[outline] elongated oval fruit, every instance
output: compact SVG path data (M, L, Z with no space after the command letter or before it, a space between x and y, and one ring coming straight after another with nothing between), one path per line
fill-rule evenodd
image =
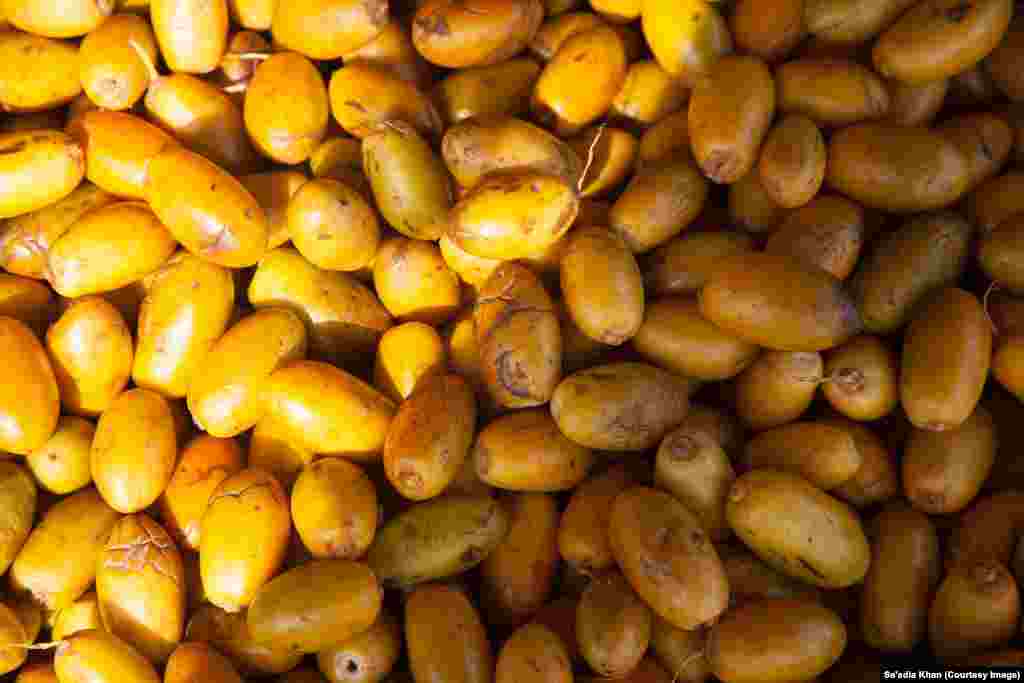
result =
M889 94L889 110L884 119L905 126L926 126L931 124L938 115L949 91L950 79L943 78L936 81L930 81L916 85L899 81L885 81L886 90ZM962 127L960 122L974 119L977 115L970 114L962 117L956 117L939 127L942 131L948 133ZM992 156L1000 160L999 167L1010 153L1010 145L1006 145L1006 151ZM987 113L979 116L987 118ZM957 133L952 132L954 140Z
M334 72L330 80L328 91L333 116L345 131L358 138L362 138L391 123L403 122L432 138L439 136L442 126L442 121L431 98L417 88L416 84L409 82L380 65L361 61L353 61Z
M824 490L829 490L842 485L854 476L861 466L863 461L852 434L837 425L815 421L792 423L767 430L753 437L746 445L744 463L754 469L768 467L788 470L799 474Z
M168 132L138 116L125 112L90 110L69 122L68 133L84 147L86 165L85 170L87 179L106 192L125 198L143 199L150 161L165 148L177 145L176 140Z
M304 468L292 486L290 504L294 529L305 548L317 559L355 559L364 556L375 536L380 515L378 499L374 485L359 465L342 458L322 458Z
M771 349L787 351L820 351L837 346L856 334L862 326L858 310L837 279L821 270L813 269L787 257L757 252L729 256L722 261L699 296L701 313L714 324L748 341Z
M212 495L202 519L202 531L199 550L200 568L203 588L209 601L228 612L237 612L251 603L262 586L276 574L285 557L291 525L287 497L281 485L274 476L260 469L250 468L239 472L222 481Z
M651 668L651 664L658 662L668 670L679 676L679 681L706 681L710 673L704 653L707 637L707 629L686 630L677 628L662 619L655 617L653 625L650 655L642 661L637 669ZM663 677L653 677L653 681L672 680L666 672Z
M146 279L147 294L140 309L132 378L137 386L154 390L171 399L185 398L189 386L214 342L225 332L234 308L235 300L234 280L230 271L186 252L181 252L169 260L156 272Z
M59 681L63 683L138 683L161 683L161 679L151 663L131 645L114 635L103 630L91 629L74 634L58 646L54 659L54 667Z
M242 683L242 679L228 658L206 643L198 642L183 643L175 649L167 663L164 676L164 683L189 683L198 679L212 683Z
M972 225L956 213L945 211L924 214L911 219L891 232L881 236L863 259L851 283L851 291L868 330L879 334L893 332L908 322L912 311L930 292L953 284L963 272L969 260Z
M448 234L461 248L476 256L506 260L530 257L555 242L569 230L579 210L579 199L577 190L560 177L534 172L495 174L482 181L455 205L449 217Z
M835 495L857 508L862 509L897 498L900 486L898 467L895 456L879 434L864 424L845 418L831 418L828 422L844 428L852 434L862 461L861 466L853 477L834 490Z
M114 528L98 563L96 586L99 609L106 629L126 641L154 663L165 663L183 636L186 604L185 583L181 555L166 531L145 514L124 517Z
M368 44L384 30L388 22L388 0L315 0L311 2L293 2L276 3L271 26L273 38L283 46L317 60L331 60L339 58Z
M244 105L244 116L246 128L259 151L274 161L285 164L298 164L308 159L325 135L330 114L326 85L313 63L301 54L284 52L273 55L257 67L247 89Z
M647 128L641 136L636 148L635 162L647 164L659 162L676 156L678 152L688 152L682 156L687 157L690 143L688 135L688 113L685 107L683 109L667 114L656 123Z
M628 60L625 43L617 31L609 26L600 26L570 36L547 63L536 82L531 100L531 108L536 119L562 136L574 135L604 115L611 107L615 97L626 79Z
M481 564L482 589L481 598L491 622L495 624L518 624L535 615L552 595L558 567L557 531L559 516L556 498L551 494L523 493L501 499L502 504L508 513L510 521L508 533L498 546Z
M1020 592L1016 580L1007 567L993 560L978 558L963 565L951 568L936 591L928 615L928 634L932 650L941 659L955 659L966 655L999 647L1007 644L1017 630L1021 612Z
M443 159L457 184L466 188L474 188L487 174L530 170L564 177L569 183L578 184L584 161L567 143L535 124L510 115L491 115L472 118L453 124L446 130L441 145Z
M116 198L90 182L83 182L70 194L55 203L36 211L4 221L0 229L0 267L12 274L37 279L45 279L47 270L49 252L53 244L63 235L83 216L91 210L114 202Z
M199 155L180 147L167 149L151 159L145 186L146 198L155 213L184 247L199 256L220 265L231 268L241 268L255 265L267 249L269 228L265 213L251 193L228 172Z
M584 590L577 608L576 632L582 656L592 670L604 676L619 678L634 669L647 651L650 642L652 626L652 614L650 609L636 594L621 574L616 572L597 577Z
M317 178L304 183L289 201L287 210L288 234L294 246L305 259L318 268L351 271L371 266L380 245L380 225L373 207L358 191L341 182L327 178Z
M74 0L56 5L45 0L10 0L3 5L5 18L16 28L34 34L54 38L73 38L88 34L100 26L114 10L115 3L111 0Z
M579 648L575 633L575 622L579 598L574 595L565 595L550 602L535 614L530 623L540 624L546 627L556 634L565 646L571 661L576 662L580 659Z
M1023 211L1020 188L1024 183L1024 173L1010 170L980 184L970 195L966 204L966 213L973 223L977 225L982 235L988 235L1013 216Z
M586 476L595 459L589 449L574 442L564 436L546 409L528 409L498 417L480 431L472 452L476 472L482 481L496 488L515 491L553 492L573 488Z
M471 0L465 3L455 4L439 0L421 3L412 24L412 38L414 46L429 62L449 68L492 65L501 62L521 51L534 36L544 18L544 6L539 0Z
M95 416L105 411L129 382L134 353L132 334L123 317L114 306L99 296L78 298L48 330L45 340L61 395L61 400L64 410L78 415Z
M1024 380L1021 376L1022 365L1020 361L1022 348L1024 350L1024 337L1018 336L1013 336L1000 343L993 354L991 371L993 376L1000 384L1017 397L1024 396Z
M459 280L467 285L475 292L480 289L501 263L501 260L477 257L465 251L454 242L449 235L443 234L437 244L442 257L449 270L457 275ZM472 318L472 311L468 311L469 317Z
M202 519L214 491L224 480L241 470L243 466L243 454L237 442L230 439L222 439L205 434L195 438L183 450L171 479L159 501L159 507L161 519L172 537L184 550L198 551L200 546Z
M535 680L547 683L569 683L573 680L572 667L566 647L555 633L545 626L535 623L531 623L519 628L502 647L497 659L495 675L495 683L513 683L526 680Z
M374 384L394 401L403 401L431 378L441 375L446 368L447 359L442 339L436 329L425 323L414 321L401 324L385 333L378 348L374 364Z
M156 40L149 23L145 18L132 14L118 14L103 22L100 28L91 32L82 42L80 50L80 72L83 90L92 102L105 109L112 110L126 110L134 106L143 96L150 83L150 75L135 46L146 54L151 62L155 62L158 56Z
M383 593L372 570L364 564L341 559L321 560L311 561L285 572L267 583L257 594L247 613L247 623L255 642L280 643L297 652L313 653L365 631L375 622L380 611Z
M260 261L248 289L248 301L257 308L280 307L289 308L300 315L306 325L311 350L331 358L357 357L375 349L381 336L391 325L391 316L373 291L350 274L321 269L308 262L295 248L280 247L267 253Z
M109 534L120 515L106 504L95 488L90 487L62 499L48 510L22 547L9 571L10 584L16 592L31 594L35 600L50 610L69 607L86 592L95 579L97 563Z
M188 387L188 408L194 420L205 432L218 437L233 437L254 426L264 414L266 408L260 396L261 385L278 367L305 356L307 347L307 331L300 316L286 308L264 308L256 311L237 322L215 342L200 363Z
M906 440L901 461L903 487L906 497L917 508L929 514L947 514L958 513L974 500L989 476L996 458L998 446L997 429L991 413L979 404L970 416L959 426L941 431L914 428Z
M823 374L823 363L821 354L813 352L765 351L737 377L735 385L735 408L739 417L751 428L761 430L784 425L797 419L811 406Z
M677 429L670 433L662 440L656 455L654 481L658 487L669 492L698 516L704 529L713 540L718 541L727 538L730 533L725 517L725 505L729 489L737 476L726 452L722 446L719 438L687 420Z
M827 154L824 137L818 127L811 119L799 114L792 114L784 117L768 134L760 154L757 170L763 187L772 200L784 208L790 209L805 206L818 194L824 180L826 170Z
M427 584L413 589L405 604L405 635L410 669L418 681L442 680L453 683L491 683L494 675L494 660L488 635L480 616L469 597L455 586L440 584Z
M829 141L826 180L834 189L871 208L899 213L910 213L947 207L957 201L969 187L969 168L967 159L957 146L940 133L923 127L906 127L888 123L867 122L846 127L834 134Z
M641 17L643 34L655 58L664 69L687 85L691 85L710 69L722 56L733 51L733 42L728 25L717 9L718 4L704 0L689 0L683 3L676 0L650 0L644 3Z
M540 279L530 268L519 262L507 262L499 266L484 283L474 313L480 365L489 395L500 405L510 408L539 407L549 401L561 377L562 365L562 345L561 330L553 302Z
M366 560L384 585L407 586L453 576L477 565L496 548L507 532L509 523L508 514L497 500L478 496L448 495L414 505L392 519L379 531Z
M902 504L895 504L886 508L872 520L873 541L871 566L865 580L860 599L861 627L868 645L884 651L905 652L912 650L926 635L928 612L933 593L938 584L942 570L938 535L934 525L925 514Z
M806 582L826 588L844 588L860 582L868 570L870 559L870 548L859 519L853 509L815 486L799 475L781 470L765 468L751 471L739 478L730 491L726 512L730 526L739 538L766 562L778 570Z
M389 19L381 32L374 38L362 46L343 55L344 63L359 62L375 63L389 70L404 80L426 89L433 83L435 73L415 48L411 35L411 28L405 17L390 18L385 11L385 20ZM407 8L403 7L396 14L404 12Z
M763 61L755 57L730 55L722 58L696 83L688 110L689 133L694 157L704 174L714 182L726 184L737 182L755 166L759 149L772 121L776 105L775 86L771 71Z
M728 210L731 221L744 230L755 233L766 233L776 230L784 218L785 210L775 202L762 183L760 173L751 172L728 187Z
M697 300L692 297L664 297L648 304L642 324L632 340L633 347L647 360L679 374L700 381L718 381L730 378L738 374L756 359L759 351L758 347L711 323L701 314Z
M41 336L53 321L57 309L52 292L42 283L32 279L3 272L0 276L0 314L20 320Z
M687 153L643 163L639 168L609 211L607 221L610 226L623 237L634 253L640 254L659 246L676 236L695 220L706 204L710 185Z
M560 262L560 277L562 293L568 310L577 326L589 337L604 344L619 345L635 336L644 321L644 289L640 269L632 252L624 239L612 231L603 228L585 227L576 230L570 238Z
M382 127L364 138L362 142L363 165L379 209L391 227L410 238L432 240L438 239L443 233L447 221L452 195L447 172L441 159L431 148L429 143L410 126L398 123Z
M376 458L382 449L389 425L396 409L394 403L374 388L343 370L319 361L296 361L273 372L264 385L264 400L268 415L293 434L296 441L314 452L364 458Z
M67 196L78 186L85 174L85 155L82 146L67 135L58 131L43 131L39 130L0 134L0 220L39 210Z
M84 216L54 244L50 251L48 264L49 278L55 290L66 298L77 298L89 295L106 293L129 285L152 273L165 263L174 251L176 244L171 233L146 204L134 201L117 203L102 207Z
M0 570L6 573L27 540L31 532L37 507L37 487L28 468L12 462L0 462L0 504L5 512L6 524L0 536Z
M995 230L984 236L979 249L978 259L980 267L992 281L1004 286L1013 293L1018 294L1024 291L1024 273L1021 268L1021 255L1024 248L1024 220L1017 217L1006 220Z
M0 360L7 369L9 380L0 390L0 450L20 455L28 455L43 445L56 430L60 407L60 398L58 386L51 363L42 345L29 327L17 319L0 316Z
M898 390L898 355L884 344L880 338L870 335L860 335L830 353L825 366L825 376L831 380L822 388L823 395L834 408L846 416L859 421L869 421L879 419L891 413L899 403Z
M680 109L685 103L687 95L685 87L677 81L654 60L642 60L631 63L626 78L612 105L611 113L617 117L627 119L646 126L654 124Z
M471 68L454 72L442 80L436 87L436 95L442 115L449 123L456 124L474 118L506 114L514 115L522 113L527 108L530 93L542 67L529 57L517 57L495 65Z
M389 481L402 496L414 500L424 500L437 496L453 482L470 454L477 415L477 404L471 385L459 375L445 374L423 379L399 407L387 434L382 453L383 464Z
M237 178L258 201L266 213L270 228L268 249L276 249L289 241L290 237L287 219L287 208L290 200L309 179L306 173L299 170L290 169L249 174Z
M154 31L162 53L170 69L176 72L203 74L214 71L219 65L226 49L229 25L228 0L150 0L150 13Z
M98 600L95 590L90 590L69 606L58 610L52 614L51 636L56 640L64 640L69 636L81 631L92 629L106 630L99 609Z
M17 678L15 679L16 683L59 683L53 666L51 662L39 660L25 663L19 671Z
M620 493L614 501L609 522L609 538L613 554L624 575L637 593L659 616L678 628L692 629L715 620L728 607L729 585L719 556L696 516L669 494L652 488L637 486Z
M918 428L936 430L951 429L964 423L974 410L981 396L989 369L992 345L991 324L978 298L963 290L951 287L937 292L915 311L915 315L905 335L900 386L901 402L909 420Z
M632 484L633 477L625 467L617 464L602 473L592 476L580 484L574 491L560 518L558 533L558 551L562 559L581 574L595 574L614 566L614 560L608 537L608 527L611 505L616 496Z
M1005 163L1013 151L1015 133L1010 121L999 112L976 112L953 117L939 126L938 130L955 144L961 150L968 162L969 191L995 176ZM928 84L919 88L927 88Z
M79 50L77 45L70 41L54 39L22 31L3 31L0 35L0 109L9 112L45 112L54 110L70 102L82 92L81 80L79 74Z
M616 451L639 451L654 447L668 431L678 425L687 416L691 386L689 380L646 363L623 362L595 366L577 372L564 379L555 390L550 403L551 413L563 434L576 443L589 448Z
M438 326L448 321L457 311L461 302L461 286L458 276L448 267L438 246L425 239L410 239L403 237L395 237L382 244L375 256L373 266L373 283L378 296L391 315L403 321L413 321L423 324ZM391 334L391 344L404 333ZM378 354L387 355L384 348L378 347Z
M97 488L111 507L125 514L140 512L156 501L165 489L172 476L177 457L177 440L173 416L167 400L152 390L136 388L119 395L104 413L98 423L91 451L91 468Z
M1012 0L981 0L965 4L938 0L917 4L883 33L873 47L872 54L874 66L884 76L911 83L927 82L954 76L972 67L999 45L1009 26L1014 12Z
M779 107L783 112L804 114L822 126L841 127L864 120L875 119L885 115L890 107L890 96L882 79L869 69L853 61L834 59L803 58L787 62L779 67L776 75L779 92Z
M841 656L847 644L847 629L837 614L825 607L810 601L776 599L750 603L727 613L711 630L708 638L707 655L711 672L724 683L762 683L766 681L809 680L829 669Z
M209 604L204 604L193 612L187 628L187 640L193 642L208 643L226 656L237 669L244 674L262 676L280 674L294 669L302 659L302 654L291 650L281 643L262 644L253 640L244 612L228 612Z
M150 120L170 133L185 147L234 174L249 172L258 168L260 161L247 133L242 108L233 101L230 96L212 83L192 74L178 72L167 76L152 76L152 81L144 100L145 110Z
M735 607L746 603L765 599L796 598L820 601L822 597L822 590L786 575L771 567L744 546L733 544L722 547L721 553L723 565L730 582L730 604Z
M1024 493L1012 489L991 494L982 498L962 514L959 524L949 540L945 561L946 568L950 570L954 566L965 566L976 560L990 560L1008 567L1012 562L1018 538L1024 526Z
M286 487L292 487L303 467L313 462L315 454L296 442L290 432L274 419L263 417L253 428L247 455L249 466L263 469L271 473Z
M804 5L803 20L809 32L815 36L831 43L848 44L859 44L875 36L890 24L911 5L915 4L914 0L807 0Z
M645 278L645 285L651 293L662 296L690 294L696 295L707 282L713 270L717 267L719 259L732 254L752 251L754 245L752 237L743 231L710 231L686 232L666 243L651 254Z
M382 609L375 623L361 634L337 643L317 653L317 664L320 671L331 683L372 683L386 677L396 665L402 650L403 630L398 621L387 611Z
M638 145L637 137L622 128L590 126L569 141L570 146L583 158L592 160L586 176L579 181L581 196L587 198L603 196L621 185L628 177L636 161ZM591 224L595 222L592 218L588 218L586 223Z

